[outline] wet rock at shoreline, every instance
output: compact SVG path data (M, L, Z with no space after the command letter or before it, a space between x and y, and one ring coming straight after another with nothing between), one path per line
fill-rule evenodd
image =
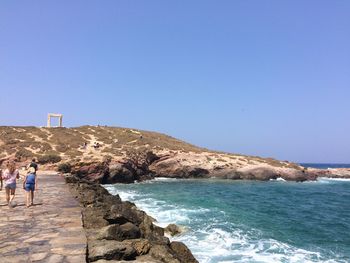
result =
M192 263L196 263L197 261L193 256L191 252L185 244L181 242L174 241L170 243L170 248L174 251L176 255L180 260L182 262Z
M166 227L165 227L164 231L172 236L178 235L179 234L183 232L183 231L180 227L175 224L170 224Z
M156 245L151 247L149 254L153 257L160 260L161 261L167 263L179 263L184 262L188 263L185 261L180 261L175 254L176 253L169 248L171 247L168 247L160 245Z
M96 238L99 239L113 240L122 241L126 239L136 239L141 237L141 233L139 228L133 224L129 222L126 223L121 225L117 224L109 225L104 228L100 230L100 232Z
M139 256L140 254L140 256L148 254L149 251L152 246L149 240L145 239L132 239L130 240L126 240L124 243L130 244L136 251Z
M154 219L136 207L133 203L121 200L118 195L114 196L110 194L107 190L98 184L77 177L67 176L66 181L70 187L73 194L79 201L82 205L83 224L88 238L88 260L92 262L104 260L135 260L141 262L148 259L148 262L176 262L185 263L187 259L182 259L182 256L176 254L180 253L171 248L169 239L164 236L164 229L153 224Z
M135 180L135 171L133 171L129 166L128 168L125 164L117 163L118 164L113 164L109 166L109 170L108 183L133 183Z
M92 262L102 259L111 260L131 260L135 259L137 255L136 250L132 247L124 243L112 240L101 240L97 241L90 241L88 245L89 252L88 257L89 261Z

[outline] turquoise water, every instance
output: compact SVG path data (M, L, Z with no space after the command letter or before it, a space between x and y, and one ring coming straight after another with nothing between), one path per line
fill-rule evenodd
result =
M316 182L299 183L279 181L260 182L252 181L212 180L194 180L164 179L160 178L149 182L125 185L121 184L105 186L113 194L119 193L123 200L133 201L139 207L158 220L158 224L162 226L173 223L186 227L186 232L173 240L183 241L192 251L199 262L350 262L350 181L340 180L321 179Z

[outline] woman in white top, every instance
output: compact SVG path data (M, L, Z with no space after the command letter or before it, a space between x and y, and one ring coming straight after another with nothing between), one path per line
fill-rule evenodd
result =
M6 194L6 200L8 205L10 205L13 200L15 196L16 184L16 180L19 179L19 174L18 170L17 170L14 162L8 162L7 165L7 169L3 172L2 177L3 181L4 179Z

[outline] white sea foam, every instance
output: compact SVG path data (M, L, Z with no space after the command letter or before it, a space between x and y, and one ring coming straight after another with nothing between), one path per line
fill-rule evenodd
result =
M238 229L231 232L228 232L219 228L210 228L205 231L198 231L198 233L189 233L175 238L175 240L181 241L188 245L198 260L203 263L226 262L316 262L323 262L319 253L296 248L292 246L271 239L267 240L257 240Z
M286 180L280 177L279 177L275 179L270 179L270 181L281 181L285 182Z
M324 177L320 177L319 176L318 181L337 181L346 182L350 182L350 178L332 178Z
M104 186L111 194L116 195L118 194L123 201L134 201L139 195L140 194L136 192L138 191L127 190L121 191L116 189L114 185L104 185Z
M258 230L243 231L240 227L222 220L219 216L224 216L224 212L216 218L209 218L210 209L201 208L186 208L170 204L150 197L150 195L144 194L140 195L137 191L127 190L120 190L116 191L114 186L105 186L112 193L117 193L121 196L122 200L127 200L135 202L138 207L157 220L157 225L164 227L171 223L174 223L188 227L188 232L170 239L184 242L191 250L195 257L202 263L255 262L289 262L293 263L304 262L325 262L329 263L341 261L324 260L319 252L307 251L273 239L269 239L257 238L260 234ZM192 224L199 218L208 218L206 225L205 223L198 229L191 228Z
M165 202L157 200L150 198L146 198L144 199L135 201L136 205L141 209L151 216L157 219L157 225L164 227L172 223L178 223L182 225L187 225L191 223L191 219L193 214L197 214L204 213L209 210L203 208L199 209L187 209L173 205L167 204Z
M173 178L161 177L157 177L152 180L153 181L177 181L178 179L177 178Z

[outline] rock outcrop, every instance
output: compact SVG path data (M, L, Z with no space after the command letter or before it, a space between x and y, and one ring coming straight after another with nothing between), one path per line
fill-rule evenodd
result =
M66 181L70 187L72 192L82 205L83 224L87 234L88 242L88 253L87 257L89 262L102 262L114 260L123 260L127 261L134 260L141 262L145 260L149 262L165 262L174 263L197 262L188 248L181 242L171 242L168 238L164 236L164 229L153 224L154 219L149 216L144 212L138 209L133 203L121 200L118 195L114 196L109 194L107 190L98 184L72 175L66 175ZM101 178L98 176L94 176L88 179L95 178ZM91 170L95 172L96 168ZM96 174L101 174L97 171Z
M311 174L316 177L324 177L333 178L346 179L350 179L350 168L334 168L322 169L308 168L307 170L309 174Z
M174 236L182 233L186 231L185 230L184 227L181 227L175 224L170 224L164 229L165 233L166 233L172 236Z
M206 153L178 153L158 155L147 151L146 156L152 156L152 159L140 162L132 158L117 162L111 163L98 163L82 164L76 165L72 172L81 178L84 178L90 181L103 184L110 183L131 183L151 179L155 177L186 178L216 178L238 180L258 180L265 181L273 179L282 178L287 181L296 181L300 182L308 180L316 180L318 173L295 164L274 162L265 162L260 159L243 164L235 159L222 155L213 159Z
M264 181L272 179L282 178L289 181L298 181L315 180L315 176L307 172L307 170L300 166L285 162L278 162L274 160L269 163L261 159L257 159L248 163L243 163L224 155L218 155L220 158L213 159L213 157L205 153L194 153L188 154L181 153L171 156L167 156L159 159L150 165L150 170L155 176L181 178L207 178L211 177L227 179L256 180L262 180Z
M72 168L73 173L90 181L102 183L129 183L151 179L156 177L193 178L207 178L211 177L233 179L268 180L281 177L286 180L298 181L313 180L320 176L339 178L350 178L349 169L332 169L326 170L308 169L287 161L279 161L274 159L212 151L192 145L163 134L133 129L102 126L84 126L72 128L7 127L3 125L0 129L0 165L9 160L16 160L18 167L26 167L31 158L36 157L41 163L41 170L51 170L59 168L63 172L68 172Z

